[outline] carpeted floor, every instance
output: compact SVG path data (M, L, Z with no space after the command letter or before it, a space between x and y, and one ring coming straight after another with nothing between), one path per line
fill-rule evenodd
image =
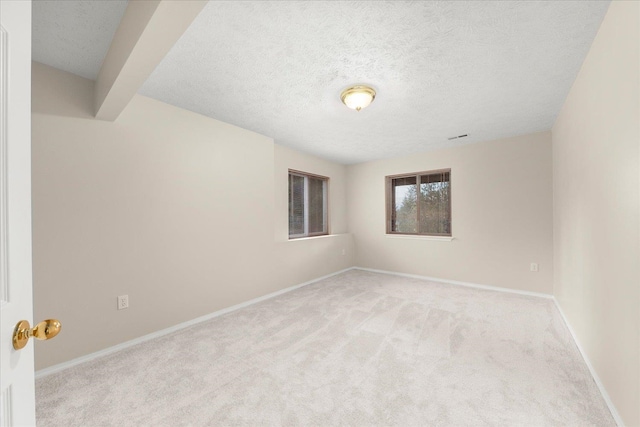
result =
M353 270L203 323L182 332L160 338L36 381L38 426L280 426L611 426L616 425L552 300L434 283L413 279Z

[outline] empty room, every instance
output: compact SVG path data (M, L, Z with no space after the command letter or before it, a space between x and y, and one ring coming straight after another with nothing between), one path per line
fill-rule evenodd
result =
M640 1L324 1L84 0L1 0L0 5L0 303L1 320L0 426L11 426L640 426Z

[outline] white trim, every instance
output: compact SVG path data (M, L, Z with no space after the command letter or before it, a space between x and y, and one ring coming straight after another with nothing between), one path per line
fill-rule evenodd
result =
M624 427L624 424L605 388L592 365L586 353L581 345L575 332L568 321L555 296L548 294L528 291L524 291L498 287L465 282L456 281L417 275L400 273L396 272L359 267L354 267L354 269L378 273L400 276L456 285L482 289L544 298L553 300L553 301L570 333L592 376L618 427Z
M285 241L289 242L305 241L312 240L326 238L345 236L349 235L349 233L342 233L340 234L326 234L314 236L295 238L290 238ZM354 267L352 267L348 269L352 269Z
M511 289L493 286L450 280L419 275L401 273L355 266L344 269L306 282L273 292L268 294L179 324L87 355L40 370L35 373L35 378L39 379L64 370L116 352L133 346L174 332L214 318L257 303L291 291L350 270L359 270L410 278L494 291L524 295L549 299L553 301L570 333L592 376L616 423L620 427L625 427L621 418L580 343L573 329L555 297L549 294Z
M8 179L7 151L8 141L7 134L8 136L8 91L9 87L8 82L8 34L5 28L0 25L0 305L4 305L10 301L9 289L8 260L8 249L7 247L8 237L7 233L8 229L7 199L8 195L7 187Z
M554 297L550 294L519 290L487 285L444 279L426 276L401 273L391 271L374 269L359 267L354 267L354 269L378 273L393 275L404 277L413 278L429 281L437 282L468 287L489 290L537 297L549 299Z
M588 357L586 352L585 352L578 339L577 335L571 326L559 303L554 296L553 300L564 322L572 337L590 372L616 423L620 427L624 427L624 424L604 386L599 378Z
M430 240L437 241L451 241L455 238L451 236L440 236L418 235L394 234L385 233L385 237L391 238L404 239Z
M12 387L10 384L7 388L0 393L0 426L5 427L9 427L13 426L12 417Z
M214 312L143 336L116 345L81 357L46 368L39 370L35 373L35 378L38 379L105 356L136 345L177 331L220 316L277 296L333 276L340 274L353 269L353 266L303 283L279 290Z

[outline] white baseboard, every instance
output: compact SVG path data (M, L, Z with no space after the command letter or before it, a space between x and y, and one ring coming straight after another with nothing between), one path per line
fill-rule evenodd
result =
M316 282L342 273L353 269L400 276L451 284L490 290L551 298L551 295L476 284L416 275L399 273L390 271L372 269L361 267L350 267L297 285L296 285L226 308L140 337L71 360L39 370L35 374L36 379L42 378L47 376L116 352L133 346L174 332L197 324L231 312L257 303L294 290Z
M319 281L354 269L371 272L399 276L468 287L551 299L553 300L574 341L602 395L617 425L621 427L625 425L588 358L566 316L554 296L549 294L498 287L466 282L457 281L425 276L359 267L350 267L324 276L265 295L173 326L168 328L145 335L134 339L63 363L39 370L35 374L36 380L47 376L136 345L174 332L214 318L257 303L294 290Z
M373 269L362 267L353 267L355 269L372 272L399 276L441 283L456 285L480 289L510 293L545 298L550 299L554 297L550 294L540 293L536 292L519 290L494 286L485 285L467 282L458 281L426 276L401 273L384 270Z
M511 289L465 282L456 281L424 276L394 272L390 271L373 269L361 267L354 267L354 269L379 273L419 279L443 283L463 286L482 289L497 291L552 299L571 335L589 370L616 423L620 427L624 427L624 424L605 388L592 365L586 353L580 343L576 334L556 299L553 295L541 293Z
M353 269L353 266L303 283L279 290L248 301L225 308L203 316L148 334L87 355L83 356L55 365L39 370L35 374L35 378L39 379L47 376L116 352L136 345L177 331L237 310L277 296Z
M624 424L611 399L591 363L586 353L581 345L575 332L571 326L568 320L556 298L552 297L554 302L567 328L572 336L574 341L586 364L592 376L616 423L620 427L624 427Z

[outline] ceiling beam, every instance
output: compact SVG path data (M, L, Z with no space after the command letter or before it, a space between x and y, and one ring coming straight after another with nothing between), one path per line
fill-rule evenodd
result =
M142 85L175 43L183 34L206 4L207 0L131 0L116 32L98 75L94 89L95 107L95 115L97 119L113 121L117 118Z

